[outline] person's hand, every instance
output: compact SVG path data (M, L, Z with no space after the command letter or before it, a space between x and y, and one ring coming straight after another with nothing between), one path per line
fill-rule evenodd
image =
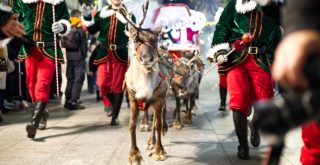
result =
M282 86L287 87L297 87L308 88L308 82L304 74L304 67L308 58L310 55L320 51L320 35L317 31L305 30L301 31L294 32L285 37L278 47L275 54L275 59L274 64L272 69L273 77L275 80L279 81Z
M91 15L91 7L86 5L87 4L83 4L81 7L82 11L82 15L86 17Z
M52 31L57 34L58 33L60 33L64 31L64 29L63 25L59 22L56 22L52 24Z
M25 33L24 28L25 27L16 20L19 18L19 14L12 14L5 24L1 27L1 30L7 37L12 38L16 37L21 38Z
M228 61L228 59L226 55L218 55L216 59L218 59L216 61L218 62L216 63L222 64Z

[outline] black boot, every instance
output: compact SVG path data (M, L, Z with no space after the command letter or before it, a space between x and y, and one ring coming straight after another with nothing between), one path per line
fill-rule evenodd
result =
M37 128L38 130L40 120L43 118L44 110L45 112L46 103L40 101L35 104L34 112L31 120L30 123L27 124L26 129L26 130L28 134L28 138L34 138L36 134Z
M250 123L249 122L249 126L251 133L250 140L251 144L255 147L259 147L260 145L261 140L260 136L259 127L257 124L257 114L255 109L254 111L253 117L252 119Z
M238 140L240 144L238 147L238 155L237 153L238 158L246 160L249 159L249 150L247 136L247 119L245 115L240 112L236 110L233 110L233 117L235 128L236 133L238 138Z
M100 91L98 89L96 92L96 100L97 102L101 101Z
M119 125L119 123L118 118L121 107L121 106L123 99L124 94L122 93L115 93L114 95L114 99L112 103L113 109L111 124L112 125Z
M114 93L110 93L106 95L108 96L107 97L109 101L110 101L112 105L108 107L106 105L104 108L105 113L106 112L108 117L111 117L113 112L113 107L114 97Z
M37 129L41 130L45 130L47 125L47 120L49 117L49 113L46 109L43 116L43 117L39 123L39 128Z
M219 88L220 96L220 102L221 100L220 104L219 111L225 111L226 109L226 104L227 90L226 88L221 87Z

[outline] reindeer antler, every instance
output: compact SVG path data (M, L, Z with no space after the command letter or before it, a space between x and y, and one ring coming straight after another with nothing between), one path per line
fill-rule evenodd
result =
M139 24L139 26L136 25L132 20L127 17L127 11L125 7L123 6L121 7L119 11L124 17L129 24L133 27L138 30L138 34L141 31L145 31L149 32L153 34L157 34L155 32L149 29L142 28L142 26L145 20L147 13L147 12L149 5L149 0L147 0L145 4L142 7L143 13L143 17Z

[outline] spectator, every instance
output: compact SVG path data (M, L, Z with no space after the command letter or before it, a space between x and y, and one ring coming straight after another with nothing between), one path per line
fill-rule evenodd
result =
M66 74L67 80L67 84L65 92L66 100L65 104L65 108L72 110L84 109L85 107L81 104L79 100L85 76L85 60L87 52L87 47L85 33L82 28L81 23L81 12L78 10L72 10L70 19L71 23L71 32L61 40L62 46L66 48L67 67Z

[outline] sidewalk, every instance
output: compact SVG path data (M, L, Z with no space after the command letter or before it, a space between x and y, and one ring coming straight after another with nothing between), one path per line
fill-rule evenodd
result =
M31 115L31 111L25 112L8 114L5 119L7 123L0 125L0 165L22 165L24 164L33 165L118 165L127 164L130 146L130 138L128 129L129 111L125 102L120 114L120 120L121 126L115 127L110 127L110 118L107 118L102 107L102 103L96 103L93 95L86 94L81 98L87 108L88 109L76 111L63 110L62 105L49 105L50 116L47 130L38 132L34 141L26 137L25 127ZM268 149L263 141L261 147L256 149L250 146L250 152L251 158L247 161L240 160L236 157L237 145L238 145L230 112L219 112L217 109L219 100L218 99L218 91L208 92L203 91L197 103L198 107L193 124L187 125L181 130L177 130L170 128L163 140L164 147L168 155L167 159L161 162L153 161L151 157L148 157L150 151L145 149L146 140L150 136L149 132L140 132L137 128L137 133L138 145L144 159L143 164L150 165L155 165L159 164L164 165L210 165L214 164L233 165L251 165L260 164L263 154ZM281 160L281 165L294 164L299 164L299 155L302 144L300 136L300 129L290 132L287 143L287 147ZM175 104L171 98L168 102L168 124L172 123L172 113Z

